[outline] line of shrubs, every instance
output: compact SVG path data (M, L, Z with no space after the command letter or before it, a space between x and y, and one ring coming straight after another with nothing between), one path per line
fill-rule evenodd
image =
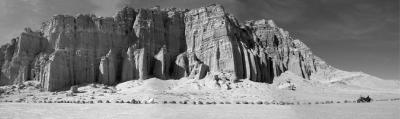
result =
M254 101L256 102L248 101L236 101L232 102L228 101L218 101L220 102L214 101L187 101L189 100L181 101L164 101L158 102L150 101L152 102L146 101L142 101L133 99L131 100L126 101L122 100L114 100L113 104L114 103L118 103L135 104L183 104L202 105L231 104L242 104L246 105L250 104L255 105L253 104L262 105L301 105L322 104L326 104L353 103L362 103L371 102L372 100L371 98L365 97L360 97L359 99L355 100L334 101L317 101L313 103L311 102L297 102L273 101ZM58 100L54 101L50 100L36 100L28 102L29 101L23 100L18 99L13 101L11 100L0 100L0 102L19 103L25 102L28 103L65 103L84 104L105 103L111 103L111 101L107 100L99 100L95 101L91 100L72 100L74 101L68 100ZM390 99L385 99L375 100L378 101L400 101L400 98L394 98Z

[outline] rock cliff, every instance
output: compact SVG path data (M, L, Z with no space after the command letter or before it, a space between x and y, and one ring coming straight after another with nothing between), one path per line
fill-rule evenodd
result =
M40 81L42 88L51 91L64 90L73 85L88 83L100 83L110 85L130 80L143 80L153 77L164 79L179 79L185 77L201 79L208 75L219 78L224 78L234 81L242 79L258 82L273 83L274 78L286 71L290 71L306 79L322 70L331 69L335 70L313 54L307 46L299 40L291 37L289 33L276 25L272 20L264 20L248 21L241 24L230 14L225 12L224 8L218 4L191 10L174 8L164 9L157 7L146 9L135 9L127 7L120 10L112 17L97 17L93 15L79 15L75 16L61 15L56 15L48 21L44 22L40 31L34 31L27 29L17 38L0 48L0 56L1 74L0 85L5 85L19 83L30 80Z

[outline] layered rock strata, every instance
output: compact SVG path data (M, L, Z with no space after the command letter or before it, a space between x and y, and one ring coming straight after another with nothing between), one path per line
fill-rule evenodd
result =
M35 80L40 81L43 88L49 91L63 90L73 85L95 82L110 85L129 80L143 80L153 77L164 79L178 79L186 77L201 79L209 75L219 75L233 81L241 79L246 79L258 82L272 83L275 77L286 71L291 71L304 78L309 79L311 75L329 66L312 54L309 48L299 40L292 38L288 32L279 27L270 20L249 21L241 25L232 15L225 12L224 8L218 4L191 10L183 10L174 8L164 9L157 7L149 9L142 9L124 8L116 13L114 17L97 17L93 15L79 15L75 16L61 15L56 15L48 21L43 23L43 28L39 31L25 30L20 37L1 47L0 58L0 65L2 66L0 84L5 85L18 83L29 80Z

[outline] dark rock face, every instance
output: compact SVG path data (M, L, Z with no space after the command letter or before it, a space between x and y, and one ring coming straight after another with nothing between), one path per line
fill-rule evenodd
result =
M325 63L311 53L310 49L300 41L291 37L288 32L278 27L270 20L249 21L242 25L231 15L225 12L224 8L218 4L191 10L169 9L161 9L157 7L149 9L141 9L123 8L113 17L97 17L93 15L79 15L75 16L57 15L43 24L42 30L37 32L27 29L20 37L1 47L0 58L1 73L0 85L14 84L29 80L36 80L41 82L43 88L49 91L64 90L73 85L96 82L110 85L129 80L143 80L153 77L164 79L178 79L184 77L200 79L212 74L224 74L229 80L246 79L258 82L272 83L275 77L286 71L290 71L307 79L314 73L327 67Z

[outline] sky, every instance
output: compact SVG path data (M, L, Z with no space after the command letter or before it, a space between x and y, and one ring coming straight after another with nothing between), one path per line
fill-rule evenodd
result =
M34 29L39 29L41 23L56 14L64 14L75 15L79 13L89 13L101 16L113 16L118 9L124 6L128 6L136 8L148 8L158 5L164 8L172 7L183 8L197 8L208 5L213 3L222 4L227 12L232 13L240 21L263 19L273 19L278 26L290 32L292 36L299 39L304 42L310 47L314 54L320 57L329 64L340 69L350 71L361 71L385 79L396 79L400 80L400 48L399 0L0 0L0 44L4 44L10 41L11 38L18 36L25 27L30 27Z

